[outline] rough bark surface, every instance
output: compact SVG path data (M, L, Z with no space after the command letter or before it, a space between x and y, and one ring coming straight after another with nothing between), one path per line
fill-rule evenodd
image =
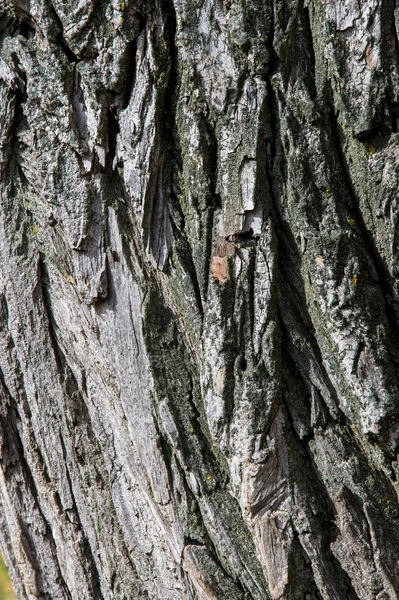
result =
M393 0L117 0L2 0L0 16L0 541L19 599L128 600L393 600L399 598L399 522L397 453L399 445L399 189L399 12Z

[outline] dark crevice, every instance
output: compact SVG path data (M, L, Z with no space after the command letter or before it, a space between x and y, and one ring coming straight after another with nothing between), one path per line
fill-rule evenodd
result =
M177 462L178 465L181 470L181 475L183 479L186 494L190 501L195 504L195 509L190 511L195 520L195 527L201 529L201 540L194 538L190 535L185 534L184 541L184 548L188 546L194 546L207 549L210 557L223 573L226 580L233 582L237 589L237 591L243 599L252 597L249 590L246 592L245 582L242 582L239 577L233 576L228 570L225 565L223 554L220 555L216 544L212 537L211 533L207 528L201 512L201 507L191 489L188 483L184 466Z
M214 209L221 209L222 207L222 202L220 194L216 193L215 192L213 204L212 205Z
M210 557L223 573L226 580L233 582L243 599L250 597L245 592L244 584L237 578L232 576L227 570L218 553L217 548L204 522L199 505L194 497L185 477L184 478L184 482L186 494L191 497L191 501L195 502L196 508L194 512L196 521L196 526L202 528L202 536L203 540L201 541L187 535L184 538L184 546L183 550L188 546L195 546L201 548L205 548L209 553ZM184 471L182 470L182 476L184 476Z
M249 351L251 357L253 348L251 343L249 349L246 340L254 340L255 314L255 282L256 260L256 250L253 243L249 244L244 241L244 243L236 243L236 250L237 254L241 259L242 255L240 248L243 247L252 247L249 253L249 257L246 274L246 286L241 286L243 297L243 308L242 313L243 317L239 326L238 339L239 340L237 344L238 348L241 348L243 353ZM246 370L247 362L244 356L242 364L246 367L242 370Z
M176 114L180 83L180 76L178 68L178 51L176 43L176 34L177 26L175 9L172 0L164 0L164 8L166 15L164 27L164 36L163 40L169 52L168 60L169 73L167 86L164 92L162 110L159 115L161 119L159 123L163 142L167 150L167 154L171 163L171 167L181 169L182 161L181 156L181 152L176 123Z
M57 340L56 329L57 326L54 320L51 308L51 300L48 291L49 284L47 272L44 261L40 258L38 266L38 276L40 288L40 294L42 298L45 314L47 318L48 328L47 330L49 335L50 341L57 367L58 372L63 372L64 357Z
M397 30L396 16L397 8L395 8L396 2L392 0L382 3L382 21L383 25L381 35L381 47L391 48L391 52L381 52L381 60L386 62L384 69L385 73L390 73L389 84L388 90L386 96L386 101L388 110L391 120L391 126L393 134L398 132L399 116L399 96L397 92L397 87L395 82L398 74L399 64L399 40L398 35L399 29Z
M0 367L0 383L7 397L10 401L11 403L14 401L10 391L6 383L2 369Z
M398 66L397 60L398 56L397 52L398 46L398 41L395 23L395 10L396 0L383 0L381 3L381 37L380 44L383 49L381 53L381 71L387 75L392 73L393 69L397 70Z
M99 600L105 600L101 590L101 581L90 543L84 532L82 524L80 519L77 505L75 499L72 482L68 467L68 454L62 434L60 430L59 435L63 454L65 470L68 485L73 505L72 510L74 517L74 521L70 521L74 524L78 526L82 536L80 543L82 555L82 558L86 564L84 566L85 574L89 577L90 587L93 597Z
M220 483L223 479L208 436L203 430L202 424L206 424L206 419L200 417L203 412L203 405L196 406L196 400L200 399L199 384L193 378L191 371L191 365L187 364L187 348L183 342L181 336L174 313L166 307L159 291L154 289L149 289L144 316L144 337L155 382L157 382L157 392L160 398L165 397L169 399L169 407L179 431L179 442L183 448L183 453L187 460L185 467L197 471L196 456L198 450L194 450L199 442L201 450L201 460L204 468L206 464L209 472L218 473L217 479ZM194 427L196 435L196 443L188 429ZM175 365L178 365L179 377L173 376ZM181 388L184 381L184 389Z
M33 21L26 19L28 18L24 18L20 20L19 25L19 29L20 33L24 38L28 40L34 37L36 32L36 29L33 23Z
M7 149L5 154L6 158L3 170L8 176L11 181L12 185L14 185L17 173L19 181L22 185L26 186L28 181L23 171L21 163L21 149L25 146L20 139L19 134L20 128L28 124L24 112L23 108L27 97L26 94L27 78L26 73L22 70L17 55L13 52L12 58L14 69L17 75L16 80L17 87L11 90L11 97L13 98L10 109L14 108L13 114L13 118L8 131Z
M235 593L238 593L240 597L244 600L250 597L250 591L246 589L245 585L239 578L235 577L228 571L223 563L221 558L218 553L216 547L208 533L208 538L206 546L211 558L223 574L224 579L231 582L232 585L236 588ZM206 596L209 598L219 598L222 600L222 598L218 589L213 590L211 588L210 592L214 591L216 593L216 597L213 593L212 596ZM204 547L204 544L194 543L195 546ZM218 577L215 582L219 583ZM223 586L221 589L223 590Z
M70 96L70 104L69 115L70 125L75 134L78 141L80 152L76 152L77 157L80 164L82 167L82 158L79 153L89 154L89 135L87 123L87 108L81 83L81 76L77 68L75 63L73 63L71 75L72 76L72 80ZM86 171L82 168L82 174Z
M206 131L208 144L207 160L209 161L208 167L209 173L210 197L211 205L211 214L208 223L208 229L205 233L206 245L205 250L206 254L206 258L204 274L204 295L206 300L209 284L210 266L212 247L212 235L214 223L214 211L222 208L222 202L220 194L217 193L219 153L219 147L215 129L205 115L203 121Z
M185 271L190 277L196 301L196 307L201 318L203 321L204 315L204 310L201 292L192 254L192 248L186 237L185 232L178 228L172 219L171 223L175 240L174 252L178 255L181 264ZM173 256L172 261L173 263Z
M324 490L322 494L316 493L311 488L303 495L308 498L312 496L322 497L325 493L322 503L323 508L330 507L330 513L325 515L320 528L315 529L314 534L322 534L325 539L324 550L328 561L333 569L340 569L341 574L337 579L344 582L350 593L350 598L358 598L346 573L335 558L331 555L330 546L340 532L332 522L336 519L335 508L327 492L321 475L313 457L313 453L310 449L308 442L314 439L314 435L299 437L297 428L290 403L286 397L284 403L292 430L291 432L296 445L289 454L290 460L298 460L300 468L294 466L290 469L293 477L298 473L302 482L305 473L307 478L311 477L311 472L315 475L321 490ZM330 421L323 427L338 427L337 434L344 445L343 451L346 456L354 457L358 463L353 475L355 481L366 478L367 474L372 474L373 480L373 495L379 500L375 502L363 497L362 501L370 502L370 509L378 512L381 525L385 526L387 517L383 513L378 506L382 498L389 499L397 505L397 495L389 478L369 460L364 455L364 447L353 432L349 419L340 411L338 422L341 426ZM295 365L296 361L295 357L291 355L289 344L282 342L289 364ZM325 435L319 429L318 433L319 437ZM301 453L305 452L307 457L300 457ZM392 516L388 516L388 523ZM325 538L325 531L329 532ZM308 461L310 466L305 466Z
M306 533L322 538L320 562L326 562L329 566L329 577L335 582L334 586L343 596L347 600L360 600L355 591L349 576L331 550L331 545L337 538L340 532L335 523L336 511L334 504L328 493L308 445L299 438L287 405L284 400L287 417L291 425L290 432L287 437L289 446L289 454L290 470L296 481L295 485L301 490L300 494L307 498L317 498L317 503L312 509L312 530ZM312 573L310 571L311 581L315 584Z
M209 183L211 202L211 207L216 208L221 208L222 206L221 198L217 191L218 173L219 151L219 147L215 129L207 118L204 116L202 122L205 128L208 145L208 149L206 158L209 175Z
M184 538L184 547L189 546L207 547L209 545L204 545L204 543L190 537L186 536Z
M58 575L61 586L68 600L73 600L63 577L61 567L59 563L58 558L55 541L53 537L52 530L41 508L38 492L33 474L25 457L25 450L15 420L16 409L10 409L14 415L9 420L9 424L6 430L12 438L12 446L16 449L16 454L19 458L18 464L25 482L26 489L30 490L37 510L41 520L45 527L46 533L46 537L51 549L51 554L58 571ZM41 597L50 599L50 594L44 593L44 585L42 573L40 566L35 557L34 549L36 545L30 532L30 528L21 514L19 520L23 533L21 541L28 544L28 551L32 564L35 568L35 573L38 590L42 592Z
M279 283L279 304L282 314L284 314L286 306L294 312L308 337L310 336L315 337L316 333L308 308L305 295L305 286L302 275L302 264L301 257L298 251L294 236L288 224L281 219L278 213L274 213L274 217L276 238L277 238L279 250L277 262L279 275L278 279ZM289 303L285 302L286 297L289 292Z
M233 234L226 237L226 241L230 241L242 245L240 246L255 245L257 237L255 236L252 228L248 229L250 230L237 232ZM248 244L248 242L253 242L253 244Z
M302 3L302 10L301 12L304 32L300 35L305 45L307 57L306 66L309 72L306 77L306 82L308 86L311 97L313 99L317 98L316 84L316 61L313 40L313 35L310 18L309 10L309 6L303 6L303 0ZM297 55L303 65L303 56Z
M118 110L115 105L111 105L107 113L108 131L108 139L109 159L112 166L112 164L116 155L117 140L117 136L120 132L118 117Z
M68 455L62 433L61 429L59 432L59 437L61 444L62 451L63 455L65 470L66 477L70 494L72 501L72 509L67 508L69 512L73 512L75 517L74 524L78 526L79 530L82 530L82 526L77 507L74 494L72 482L68 467Z
M147 187L142 219L143 239L149 253L153 256L159 268L165 272L168 268L168 262L173 242L173 238L171 234L171 222L182 216L182 211L178 201L179 189L178 173L181 169L182 164L180 143L176 123L176 114L180 80L179 76L177 50L175 38L176 32L176 15L172 0L164 0L162 7L164 22L163 33L158 32L158 48L155 56L156 70L150 72L150 87L157 87L156 97L157 101L155 118L156 134L157 138L153 146L153 153L150 169L151 173L150 182ZM162 77L157 76L162 72Z
M9 9L9 7L5 7L3 2L0 6L0 36L2 36L4 32L8 31L9 34L12 35L17 31L18 27L18 19L13 15ZM2 40L0 40L0 49L2 44Z
M127 108L136 82L136 71L137 67L136 63L137 59L137 47L138 39L145 31L147 24L147 17L140 15L139 26L138 24L139 32L135 39L129 42L127 46L126 57L126 77L125 90L123 95L121 108L123 110Z
M216 457L211 443L209 439L209 432L204 432L202 424L204 420L201 416L200 408L196 404L194 397L194 385L191 380L191 388L189 392L188 401L192 415L191 424L193 426L195 434L199 442L204 463L208 463L210 472L216 474L217 487L223 487L225 486L227 474L227 470L223 471L222 467ZM186 448L189 453L190 451L190 445L188 444Z
M205 242L204 252L205 256L203 278L203 289L204 299L206 301L209 283L210 264L212 248L212 236L215 211L222 208L221 194L217 193L218 173L219 151L218 142L215 130L206 115L201 115L198 126L204 139L205 149L203 153L204 167L204 171L208 174L209 182L208 214L206 218L206 224L203 237Z
M77 56L69 47L65 41L61 32L57 37L57 41L58 41L67 58L70 63L75 63L79 62L79 60Z
M53 589L49 592L44 591L47 586L46 577L44 576L35 552L35 541L28 523L18 514L16 518L20 531L20 543L24 553L34 573L35 586L39 593L38 596L43 600L52 600L53 594ZM66 594L68 599L71 600L71 596L68 589L66 588L62 591ZM50 528L47 523L44 526L46 533L46 537L48 537ZM65 583L62 578L59 573L59 578Z
M75 63L79 62L79 58L77 56L68 45L64 37L64 30L62 22L55 9L51 1L47 0L52 14L57 26L58 26L59 31L56 37L56 41L59 45L70 63Z
M87 433L87 439L95 440L95 436L92 427L89 411L80 393L87 395L85 372L82 373L82 392L73 372L69 366L65 355L58 343L56 330L57 326L54 320L52 311L48 277L46 267L43 261L40 261L40 271L41 293L45 314L47 318L48 328L48 332L61 383L62 383L66 396L71 402L70 406L72 414L73 427L84 423ZM68 419L68 413L65 413L65 418Z
M288 418L297 435L303 443L307 443L314 438L314 429L312 425L311 402L311 395L309 383L307 382L298 368L294 358L291 355L290 350L286 344L287 340L285 339L286 333L282 325L282 358L281 363L284 370L285 376L282 382L282 393L283 403L286 408ZM331 420L327 407L326 408L327 417L326 422ZM292 381L295 381L295 388L291 389Z
M337 407L334 415L330 414L331 408L328 409L331 418L338 419L343 415L339 408L339 402L336 391L325 369L319 345L318 345L316 333L312 324L308 328L303 318L303 316L312 323L309 315L307 312L306 300L303 300L303 310L298 311L298 309L292 307L292 303L286 304L279 303L279 309L280 331L285 342L284 346L289 350L291 358L306 385L309 389L314 385L310 378L310 373L314 370L312 356L318 368L324 384L330 394L335 406ZM293 328L294 323L294 330L299 324L300 329L301 339L305 339L308 343L312 353L309 359L303 349L299 350L295 348L295 344L290 333ZM295 294L289 286L281 291L281 295L285 295L291 299Z
M289 577L294 583L295 590L292 596L288 591L287 598L290 600L324 600L319 591L317 585L314 580L314 575L312 569L311 563L306 553L301 544L298 533L294 528L293 533L292 550L289 557Z
M191 278L196 299L198 312L202 320L204 319L204 308L203 306L201 292L197 276L197 273L194 264L192 260ZM190 250L191 252L191 248L190 246Z
M364 247L374 263L378 276L378 282L384 298L387 318L390 325L390 329L392 334L396 331L396 336L391 335L391 342L394 346L397 353L399 350L398 346L399 334L399 304L395 288L395 280L391 275L385 261L379 252L374 239L367 227L364 221L363 215L360 209L358 197L351 178L350 171L344 152L336 114L332 106L330 111L331 131L344 182L350 198L357 225L362 233L362 237L365 242Z
M271 86L271 79L276 69L279 60L278 56L274 47L274 41L276 28L275 17L275 0L272 0L271 3L272 10L271 11L271 15L270 30L268 39L269 59L269 66L268 71L266 75L267 81L268 86Z
M154 419L155 430L156 428L158 446L161 454L163 458L163 462L167 473L168 483L168 489L173 498L176 494L175 492L174 479L172 467L173 459L173 453L171 448L166 438L163 434L159 426L160 417L159 417L158 413Z
M44 456L40 447L37 443L33 433L32 434L32 447L37 456L38 460L39 463L42 470L42 473L44 481L48 484L52 484L52 482L47 466Z
M136 76L136 64L137 42L137 38L132 41L128 43L127 52L127 70L125 90L123 97L121 108L123 110L128 107L131 95L134 88Z
M399 112L399 101L395 102L391 102L388 98L387 103L387 105L391 120L392 126L392 130L393 134L398 132Z

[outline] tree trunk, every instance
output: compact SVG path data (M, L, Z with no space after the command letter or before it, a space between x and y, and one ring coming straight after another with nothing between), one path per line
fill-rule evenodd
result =
M399 136L397 129L399 114L399 12L394 1L246 0L7 0L0 8L0 491L0 541L19 599L278 600L393 600L399 598L399 523L397 450L399 446Z

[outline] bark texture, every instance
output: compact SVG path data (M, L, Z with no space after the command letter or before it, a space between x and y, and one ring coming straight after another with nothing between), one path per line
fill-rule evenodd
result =
M399 522L397 453L399 445L399 195L399 57L397 33L399 13L393 0L3 0L0 9L0 541L19 599L90 600L393 600L399 598Z

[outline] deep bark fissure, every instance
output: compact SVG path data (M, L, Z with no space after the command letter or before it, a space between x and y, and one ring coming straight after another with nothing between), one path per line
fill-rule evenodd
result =
M56 37L56 41L57 41L69 63L78 63L79 61L78 57L72 50L68 45L65 39L64 34L64 27L60 18L51 0L47 0L50 10L54 18L55 24L59 31Z
M80 520L76 502L74 495L73 486L68 466L69 459L64 440L62 436L62 432L60 430L59 434L65 466L65 470L69 489L71 494L73 505L72 509L77 521L76 525L82 534L83 540L81 541L82 555L87 564L86 569L89 575L92 595L99 600L103 600L104 598L101 592L101 581L89 541L84 531L82 524Z
M12 435L13 444L17 451L17 461L18 465L21 470L28 489L34 500L36 509L41 520L45 527L46 533L46 539L50 546L51 554L58 571L58 576L66 598L72 598L62 574L62 570L58 561L56 544L52 532L51 527L46 518L40 505L40 499L36 482L25 456L24 445L16 424L17 419L14 414L6 430ZM37 559L35 550L38 542L33 536L30 531L29 523L26 522L21 514L16 516L22 531L22 544L28 544L27 548L30 560L35 569L35 575L37 579L38 588L45 599L46 598L51 599L51 594L45 591L46 586L44 579L43 565ZM13 410L10 406L10 411Z
M134 39L128 43L126 52L128 63L126 79L125 90L122 102L121 109L124 110L128 107L131 96L135 85L137 72L137 44L138 38L142 35L144 35L144 45L146 42L146 38L147 18L144 14L139 16L138 33Z
M0 487L3 510L0 538L20 599L119 600L142 597L151 600L288 600L395 599L399 583L396 559L399 549L397 485L399 324L397 293L398 204L397 127L399 96L397 13L393 0L367 2L364 7L345 0L333 4L283 0L196 4L182 0L133 5L130 0L105 4L10 0L0 15L0 233L0 271L1 293L0 364L2 451Z
M356 192L354 188L344 153L342 149L342 144L337 129L337 122L335 116L332 116L331 130L336 150L341 168L341 172L349 195L359 228L365 241L365 245L375 265L379 277L378 282L384 297L385 303L386 313L389 319L390 327L399 334L399 305L392 277L384 260L378 250L374 240L365 223L359 205ZM395 352L399 352L399 347L397 347Z

